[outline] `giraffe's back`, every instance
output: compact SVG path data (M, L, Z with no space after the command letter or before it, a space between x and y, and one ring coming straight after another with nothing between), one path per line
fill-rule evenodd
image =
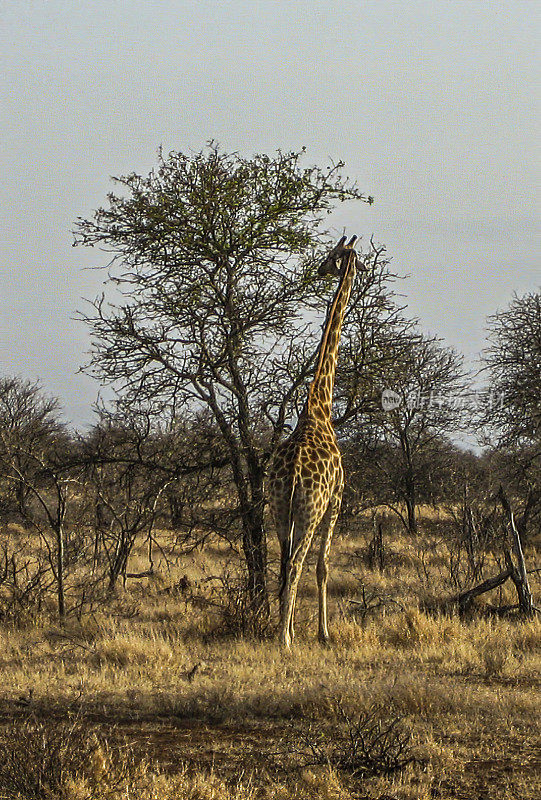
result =
M334 432L330 425L325 425L309 417L301 422L291 436L279 445L269 471L269 493L271 500L271 508L278 530L289 528L291 510L296 521L303 527L307 524L318 524L326 510L331 496L342 483L342 472L341 457Z

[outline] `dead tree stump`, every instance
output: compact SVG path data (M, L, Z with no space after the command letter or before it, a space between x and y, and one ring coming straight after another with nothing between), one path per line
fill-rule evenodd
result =
M532 598L520 535L516 525L511 505L501 485L497 497L500 502L507 518L508 534L503 549L506 566L498 575L488 579L468 590L460 593L456 599L461 613L467 610L475 597L501 585L509 578L514 582L518 599L518 605L512 608L518 608L526 616L530 617L536 612L541 613L540 609L533 605Z

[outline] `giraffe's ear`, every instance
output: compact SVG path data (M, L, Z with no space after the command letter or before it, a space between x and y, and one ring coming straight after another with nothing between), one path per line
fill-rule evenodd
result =
M328 258L332 258L339 259L343 253L347 237L348 236L344 235L335 246L331 251Z
M345 249L352 249L354 246L358 238L356 235L353 235L350 240L345 247ZM347 237L343 237L344 241Z

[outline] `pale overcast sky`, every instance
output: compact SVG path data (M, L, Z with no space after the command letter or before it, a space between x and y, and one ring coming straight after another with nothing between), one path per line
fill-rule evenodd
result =
M97 387L89 378L77 374L88 346L87 331L73 319L84 298L97 295L104 275L83 267L105 262L102 253L71 248L73 221L104 202L112 176L133 170L145 173L156 163L156 149L199 150L210 138L244 154L307 146L309 163L344 158L347 172L376 203L342 210L336 225L386 243L396 270L412 275L402 286L412 315L418 315L425 329L437 333L472 359L483 348L485 315L507 305L514 293L537 289L539 246L537 128L539 6L537 2L434 0L332 2L283 0L192 2L165 0L70 0L0 0L1 49L2 205L0 249L0 373L39 379L47 391L58 396L74 424L87 423Z

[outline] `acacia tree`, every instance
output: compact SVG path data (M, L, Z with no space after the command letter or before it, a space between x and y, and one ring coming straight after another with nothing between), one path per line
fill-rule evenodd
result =
M65 588L66 552L66 517L72 494L73 473L70 455L71 440L59 417L59 404L56 399L44 397L39 385L17 378L5 377L0 380L0 474L6 485L12 487L17 503L11 506L25 523L38 533L56 584L57 603L59 616L63 618L66 612Z
M228 463L220 436L201 419L198 425L188 428L180 423L175 425L173 430L163 429L148 408L127 408L121 403L113 409L100 408L98 424L85 436L79 439L78 459L84 470L86 494L94 509L94 544L93 569L105 562L108 575L109 590L113 591L119 577L126 578L128 561L136 541L144 536L148 545L149 568L144 574L152 574L154 566L154 540L153 530L159 519L178 513L176 524L186 530L186 538L201 519L171 503L168 492L181 501L188 491L191 505L200 503L216 485L216 476ZM198 522L189 524L194 517Z
M124 398L166 405L186 421L206 407L212 415L227 452L238 503L250 596L255 611L264 613L268 610L266 588L266 541L264 531L264 477L266 464L283 430L291 406L311 369L317 339L305 315L312 308L321 312L327 288L316 276L316 255L326 238L319 228L324 217L342 200L372 201L341 174L342 163L324 169L301 167L301 153L277 153L274 158L259 154L249 159L223 152L213 143L197 154L159 153L158 167L145 178L134 173L114 180L120 192L108 194L109 207L98 209L90 220L78 219L74 243L104 248L112 253L111 282L121 299L113 304L100 297L85 318L93 332L93 350L88 369L100 379L115 384Z
M485 352L485 360L490 379L490 391L484 421L498 438L499 446L536 446L538 454L541 441L541 293L528 293L521 297L515 296L508 309L499 312L488 318L489 334L489 346Z
M515 296L507 309L488 317L489 345L485 352L485 370L489 379L489 386L486 392L486 402L478 417L482 434L482 442L489 447L487 455L491 462L495 483L505 485L516 503L518 532L521 537L527 536L528 529L535 530L541 516L541 293L533 292L520 296Z
M13 461L12 465L25 475L33 464L33 453L47 451L63 428L59 419L60 407L58 399L46 397L38 384L13 376L2 376L0 380L0 430L5 441L16 445L10 449L10 457ZM5 512L24 513L31 490L21 481L6 480L7 475L0 470L0 475L2 499L1 504ZM0 449L0 455L6 455L5 449Z
M369 474L372 485L377 488L372 493L372 502L383 502L401 519L406 529L413 534L417 531L417 507L420 502L442 495L442 475L448 478L450 474L448 437L463 428L464 407L466 400L462 360L453 349L443 347L437 338L424 335L411 330L403 330L389 345L394 358L387 359L378 377L379 388L377 400L368 418L362 418L353 425L347 451L347 458L353 473L360 472L365 485Z

